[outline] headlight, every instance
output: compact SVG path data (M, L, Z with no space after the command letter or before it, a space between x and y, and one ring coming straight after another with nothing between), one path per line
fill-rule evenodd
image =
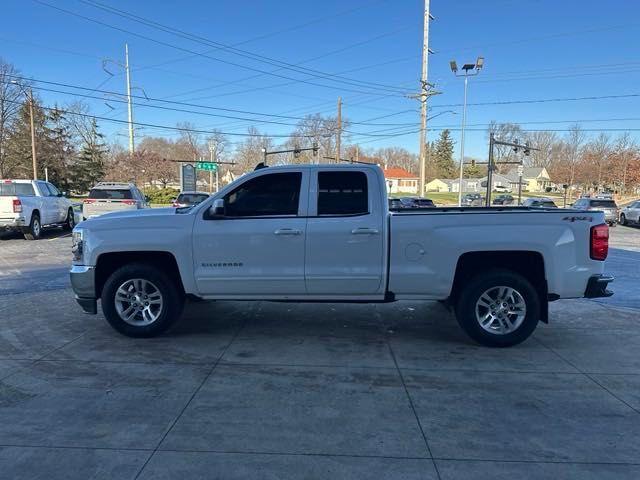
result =
M84 241L84 229L75 228L72 233L72 249L73 261L81 261L83 257L83 253L84 247L83 243Z

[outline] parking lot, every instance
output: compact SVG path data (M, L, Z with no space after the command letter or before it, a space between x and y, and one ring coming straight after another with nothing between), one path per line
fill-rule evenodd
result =
M74 302L67 275L71 242L68 234L51 230L37 243L14 236L0 238L0 477L9 478L85 479L90 478L346 478L450 479L565 478L640 478L640 228L616 227L611 230L611 248L606 270L616 276L613 297L596 301L570 300L551 303L550 325L541 324L532 339L517 347L500 351L472 345L446 309L438 303L403 302L374 305L305 304L226 302L188 304L182 322L166 336L142 341L117 335L100 316L85 316Z

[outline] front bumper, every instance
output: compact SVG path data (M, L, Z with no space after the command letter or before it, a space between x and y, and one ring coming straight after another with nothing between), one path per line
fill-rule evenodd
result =
M86 314L97 314L97 305L95 285L95 267L78 265L73 265L70 271L70 278L72 287L74 291L76 300Z
M586 289L584 295L585 298L593 298L610 297L615 293L612 291L607 289L608 284L614 281L614 277L609 275L604 275L600 274L598 275L594 275L589 278Z

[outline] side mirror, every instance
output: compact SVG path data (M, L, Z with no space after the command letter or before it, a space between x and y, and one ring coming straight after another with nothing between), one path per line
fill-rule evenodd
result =
M219 198L213 201L213 203L209 210L209 217L211 218L215 218L224 217L225 211L224 203L224 199L220 198Z
M58 196L61 197L68 197L68 192L66 191L62 191L64 192L59 192Z
M150 201L150 197L146 195L145 194L144 198L146 202L149 202Z

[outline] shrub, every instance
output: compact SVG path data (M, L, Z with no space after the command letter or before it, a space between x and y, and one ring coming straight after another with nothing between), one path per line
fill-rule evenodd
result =
M148 188L143 190L143 193L149 198L149 202L153 204L170 204L174 198L176 198L180 192L178 189L172 188Z

